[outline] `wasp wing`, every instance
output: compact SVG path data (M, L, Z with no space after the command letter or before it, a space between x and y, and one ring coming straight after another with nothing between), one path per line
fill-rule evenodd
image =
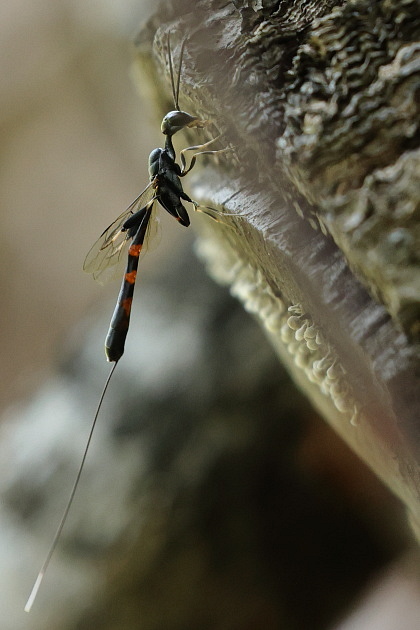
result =
M122 259L124 250L130 239L129 232L122 230L124 224L130 216L151 202L156 192L151 182L122 214L117 217L114 222L107 227L89 251L84 262L83 268L85 272L92 273L95 279L101 282L105 280L106 276L111 276L115 274L104 274L105 270L118 264Z

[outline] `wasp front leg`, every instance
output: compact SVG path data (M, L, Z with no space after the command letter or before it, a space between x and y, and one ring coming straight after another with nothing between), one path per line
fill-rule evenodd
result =
M189 147L184 149L180 152L181 170L179 174L182 177L191 171L195 164L197 156L202 155L213 155L227 152L233 150L230 148L215 150L202 150L205 149L220 138L220 135L203 144ZM189 165L187 169L187 161L185 155L186 151L197 151L192 157Z

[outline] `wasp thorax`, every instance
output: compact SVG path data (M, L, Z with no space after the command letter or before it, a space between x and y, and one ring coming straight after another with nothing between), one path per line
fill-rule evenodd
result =
M170 112L166 114L162 121L161 128L162 133L166 135L172 135L183 128L192 125L198 118L183 111L176 110Z

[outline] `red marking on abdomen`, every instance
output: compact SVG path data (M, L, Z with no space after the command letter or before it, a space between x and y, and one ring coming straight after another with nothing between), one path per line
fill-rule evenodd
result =
M136 270L134 270L130 272L125 274L125 278L128 283L133 285L136 279L136 274L137 274Z
M133 256L134 257L139 257L142 246L141 244L137 245L131 245L129 249L129 255Z
M132 302L132 298L127 298L122 301L122 307L127 317L129 317L131 310Z

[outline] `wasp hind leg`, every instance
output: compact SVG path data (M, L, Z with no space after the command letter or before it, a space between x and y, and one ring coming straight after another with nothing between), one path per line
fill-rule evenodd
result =
M175 195L173 194L169 196L167 195L161 195L158 199L161 206L182 225L186 227L190 226L190 221L189 216L187 211L180 201L182 199L188 202L195 203L191 200L189 196L180 189Z
M191 202L194 206L195 211L206 215L218 223L235 230L235 226L224 220L224 217L231 216L237 217L242 215L235 213L226 213L215 208L199 204L195 201L191 199Z
M217 222L218 222L233 228L234 227L217 217L236 216L242 216L236 213L226 213L209 206L205 206L192 199L181 189L176 192L180 199L190 203L194 206L195 211L205 214ZM190 223L187 211L182 204L176 206L177 220L183 225L188 226ZM162 199L159 199L160 202L167 211L174 216L176 215L168 209Z

